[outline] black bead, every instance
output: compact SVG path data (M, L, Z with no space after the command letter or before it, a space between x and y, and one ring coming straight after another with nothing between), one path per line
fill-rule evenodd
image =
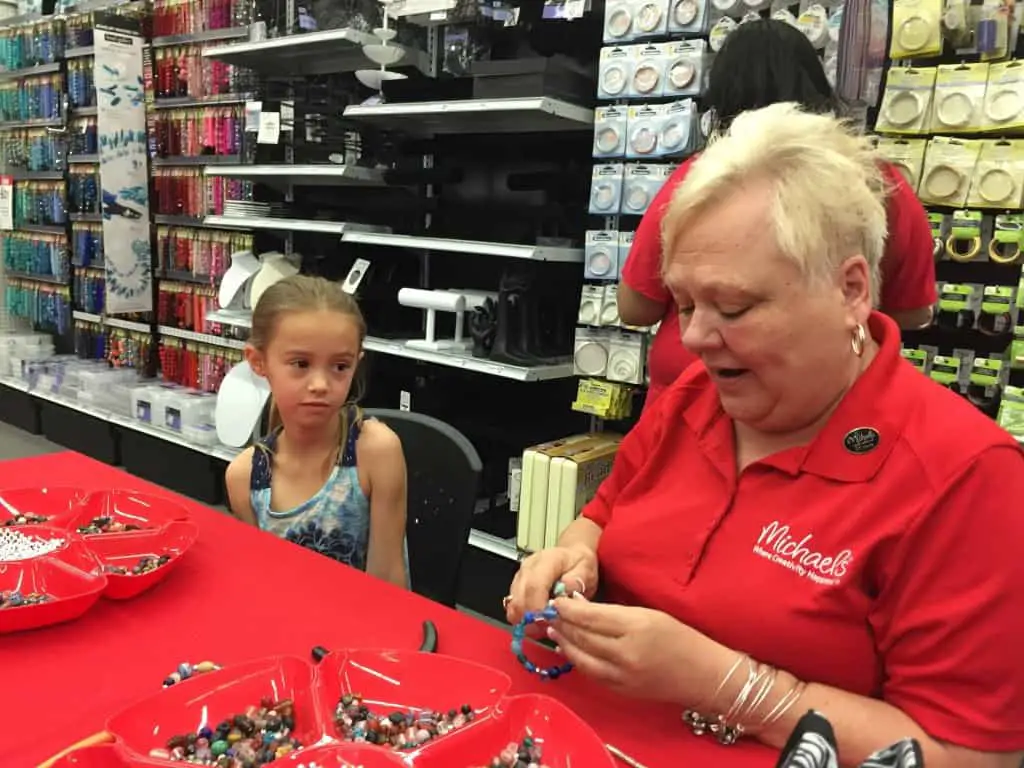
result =
M282 720L284 727L289 730L293 730L295 726L294 718L287 716L285 716Z
M472 706L468 704L463 704L461 708L462 714L466 715L470 715L473 711Z
M389 715L389 719L392 723L396 725L400 725L404 723L406 719L405 713L396 711Z
M379 739L377 732L373 731L367 731L365 736L367 743L372 744L377 744Z
M267 720L266 725L266 730L272 733L275 733L281 730L282 726L282 721L276 718L272 718Z
M449 720L453 720L457 715L457 710L453 709L450 709L447 716Z
M318 664L329 652L325 647L317 645L313 648L311 652L313 660Z

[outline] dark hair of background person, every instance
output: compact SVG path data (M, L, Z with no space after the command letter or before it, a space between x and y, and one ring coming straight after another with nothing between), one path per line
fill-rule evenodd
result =
M768 18L742 24L728 35L722 48L714 58L709 75L708 86L703 101L713 114L713 128L723 131L735 117L742 112L782 102L797 102L810 111L840 113L841 103L827 79L822 62L813 46L803 33L786 22Z

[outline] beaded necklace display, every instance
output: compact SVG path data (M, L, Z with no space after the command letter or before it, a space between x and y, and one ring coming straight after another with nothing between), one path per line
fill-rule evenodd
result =
M542 622L551 622L557 618L557 613L553 604L555 598L567 596L567 588L563 582L559 581L554 584L548 605L540 611L527 611L520 622L513 627L511 647L512 652L526 671L532 674L536 674L544 680L553 680L572 671L574 665L569 662L545 668L536 666L526 655L523 649L523 642L525 638L526 628L531 624Z

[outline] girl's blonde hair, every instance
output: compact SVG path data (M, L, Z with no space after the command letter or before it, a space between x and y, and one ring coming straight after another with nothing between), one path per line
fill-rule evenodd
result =
M337 312L351 318L356 325L359 337L359 347L361 352L367 329L365 320L354 297L342 290L339 284L320 277L304 275L296 275L284 279L268 287L260 297L254 310L249 344L261 352L265 352L282 316L289 313L322 311ZM340 449L344 451L350 427L348 411L359 401L363 381L357 376L347 402L339 411L340 431ZM268 431L272 433L281 425L280 412L271 396ZM354 423L358 424L362 419L362 412L357 406L354 411Z

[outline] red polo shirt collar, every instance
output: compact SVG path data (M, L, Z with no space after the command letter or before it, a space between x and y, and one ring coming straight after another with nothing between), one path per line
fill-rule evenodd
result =
M844 482L861 482L871 479L878 471L898 441L913 405L911 395L902 384L906 365L900 353L900 332L894 321L879 312L873 312L869 319L869 333L880 346L875 358L842 400L822 430L809 445L780 452L764 459L760 463L794 475L806 472ZM716 389L709 385L684 413L684 417L716 464L727 459L734 464L734 438L732 422L723 411Z

